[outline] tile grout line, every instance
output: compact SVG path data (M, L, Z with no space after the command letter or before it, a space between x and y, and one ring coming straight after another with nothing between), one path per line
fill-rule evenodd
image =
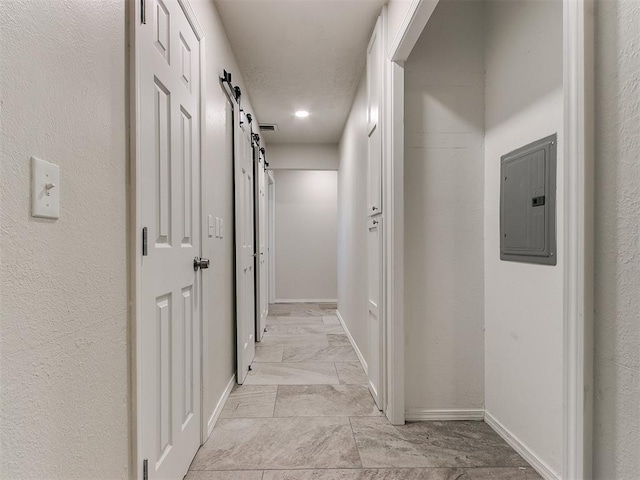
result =
M348 416L349 425L351 430L354 443L357 452L361 467L359 468L364 469L364 465L358 444L353 427L351 420L352 417Z
M276 407L278 400L279 390L280 384L276 385L276 394L272 412L272 418L276 418L275 415Z

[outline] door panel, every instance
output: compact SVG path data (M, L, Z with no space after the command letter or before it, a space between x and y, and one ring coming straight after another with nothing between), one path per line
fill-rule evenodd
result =
M256 322L255 289L254 208L254 189L253 156L251 126L243 112L237 107L234 111L234 151L236 222L236 276L237 340L237 383L243 384L255 355L255 336Z
M141 423L139 447L143 458L148 460L148 475L149 479L183 478L200 444L200 314L201 310L200 273L193 270L193 258L200 255L200 126L198 121L200 104L199 42L178 2L174 0L156 0L147 10L147 24L139 27L140 52L138 77L140 154L139 165L140 225L147 228L148 253L140 258L140 327L138 332Z
M380 320L380 314L381 284L380 280L381 264L382 217L378 216L370 219L368 229L368 243L367 247L368 255L368 322L367 326L368 336L368 370L369 388L378 408L382 410L381 393L382 358L381 350L382 326Z
M379 409L383 408L382 378L383 342L383 321L381 317L383 311L380 304L382 296L382 253L382 137L381 120L383 55L381 29L381 20L379 17L367 48L367 71L368 167L367 186L369 223L367 252L368 258L368 320L367 324L369 361L368 366L369 388Z
M256 234L256 251L257 255L256 264L257 269L256 274L256 302L257 307L256 324L256 340L261 341L264 333L268 308L267 273L267 261L266 242L267 234L266 230L267 226L266 219L266 194L265 190L266 186L265 161L264 156L258 144L254 147L255 165L254 176L256 180L255 191L256 199L255 210L256 216L255 220Z
M382 213L382 184L381 180L382 158L382 138L380 125L382 90L382 52L381 21L379 17L375 27L367 49L367 90L368 154L368 215L376 215Z

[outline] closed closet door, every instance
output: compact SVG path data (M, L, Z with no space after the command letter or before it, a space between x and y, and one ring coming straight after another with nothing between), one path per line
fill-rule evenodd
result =
M383 409L382 386L383 370L382 366L383 354L383 323L381 315L383 311L380 304L382 296L382 202L382 137L381 124L382 72L383 68L382 51L381 17L376 24L367 49L367 95L368 173L367 195L368 199L368 240L367 244L368 262L368 320L367 324L368 340L367 352L369 389L379 409Z
M236 262L237 355L237 383L243 384L255 355L255 340L256 320L255 297L254 198L254 177L252 135L251 126L245 114L236 106L234 113L235 222Z
M380 320L381 281L380 283L381 263L382 216L378 216L369 219L367 248L368 254L368 321L367 325L368 337L368 378L369 388L378 408L382 410L381 391L382 365L381 345L382 333L382 324Z
M367 115L368 151L368 215L376 215L382 213L382 134L380 126L381 120L382 67L381 22L379 17L374 30L367 49Z
M183 478L200 444L201 433L200 386L200 354L201 270L194 271L194 260L201 253L200 178L200 88L199 41L177 0L156 0L146 5L147 23L139 25L139 72L138 76L140 129L140 225L146 229L146 249L140 258L140 289L139 370L137 374L140 379L140 451L149 479Z

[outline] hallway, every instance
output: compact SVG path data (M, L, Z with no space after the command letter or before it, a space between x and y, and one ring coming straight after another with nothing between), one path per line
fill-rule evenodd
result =
M236 387L229 397L209 440L202 446L191 465L187 480L464 480L512 479L529 480L542 478L484 422L420 422L394 428L377 409L366 385L367 380L346 334L336 317L334 304L277 304L271 306L264 339L256 348L256 359L244 385Z

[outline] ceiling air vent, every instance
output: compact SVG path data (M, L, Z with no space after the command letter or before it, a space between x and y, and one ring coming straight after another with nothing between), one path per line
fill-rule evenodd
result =
M279 129L277 124L271 123L263 123L259 124L259 127L262 132L278 132Z

